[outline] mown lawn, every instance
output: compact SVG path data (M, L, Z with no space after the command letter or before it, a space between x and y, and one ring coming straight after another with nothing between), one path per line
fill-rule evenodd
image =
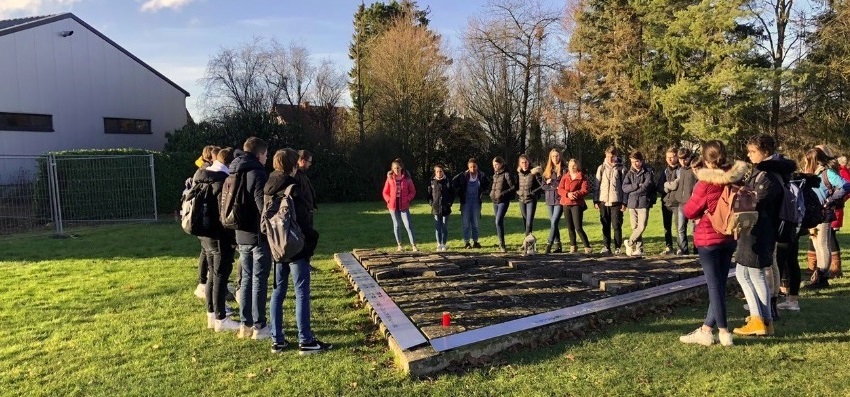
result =
M206 331L203 304L191 294L196 284L197 239L183 233L173 221L149 225L118 226L72 231L76 238L62 239L34 236L0 237L0 269L5 283L0 295L0 395L19 396L180 396L295 395L412 396L515 395L529 396L571 395L588 396L623 395L850 396L850 314L850 281L836 280L833 288L818 292L802 292L800 313L784 313L775 337L735 339L735 348L684 346L676 338L701 324L706 303L674 308L669 314L616 325L583 338L500 358L500 364L445 374L426 380L411 380L394 369L392 357L334 264L331 254L357 247L394 248L390 218L378 203L322 205L316 221L323 238L313 264L321 270L313 278L313 326L319 337L336 345L334 352L301 358L293 349L281 355L270 354L268 343L235 339L235 335ZM434 250L433 222L425 204L414 207L415 230L424 250ZM661 217L657 207L651 215L646 251L657 254L663 247ZM492 208L485 204L482 224L484 251L495 250ZM514 203L507 219L508 242L517 248L521 238L521 219ZM589 209L585 223L596 250L601 237L595 210ZM734 326L743 322L742 299L730 297L730 318ZM543 240L549 227L544 206L539 206L535 234ZM450 223L451 248L460 247L460 217L455 213ZM291 296L285 308L288 336L293 337ZM842 234L845 264L850 260L850 236Z

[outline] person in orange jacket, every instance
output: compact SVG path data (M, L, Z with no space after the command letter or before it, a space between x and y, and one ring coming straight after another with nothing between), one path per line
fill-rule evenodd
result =
M581 238L584 245L584 252L587 254L593 252L587 236L583 228L583 213L587 208L585 201L585 197L590 191L590 187L589 182L581 171L579 162L575 159L570 159L568 163L568 171L560 180L558 188L558 193L560 197L560 204L563 206L567 228L570 240L570 253L577 252L576 233Z

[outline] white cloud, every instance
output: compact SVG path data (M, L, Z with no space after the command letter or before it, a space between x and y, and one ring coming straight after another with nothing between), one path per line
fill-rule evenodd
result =
M195 0L146 0L141 7L141 11L146 12L155 12L162 9L169 8L174 9L178 9L194 1Z
M82 0L0 0L0 19L41 15L63 12L69 11L72 5Z

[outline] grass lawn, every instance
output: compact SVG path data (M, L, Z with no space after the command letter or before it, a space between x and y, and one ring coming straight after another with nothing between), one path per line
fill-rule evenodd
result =
M707 303L676 307L667 314L614 326L575 340L501 358L502 364L442 375L429 380L410 380L393 368L392 357L332 260L333 253L355 248L376 247L394 249L390 217L379 203L323 204L317 216L317 228L323 236L313 264L321 270L313 278L313 326L317 336L337 346L327 354L299 357L293 349L277 356L269 352L269 343L239 340L232 334L206 331L203 303L192 295L196 282L197 238L184 234L176 223L106 227L72 231L77 237L64 240L35 236L16 236L0 238L0 270L7 287L0 289L0 396L130 396L350 395L354 396L565 395L623 395L850 396L850 281L837 280L829 290L802 293L800 313L784 313L774 337L736 339L734 348L681 345L676 338L700 325ZM415 230L423 250L434 251L433 222L426 204L413 207ZM659 253L663 247L660 209L654 208L645 237L647 253ZM517 205L513 202L506 223L509 244L518 247L523 230ZM485 204L481 228L484 251L495 250L492 207ZM601 236L595 209L586 211L587 232L598 251ZM742 299L729 297L731 326L743 323ZM539 205L534 234L545 240L548 221L545 206ZM460 215L450 217L450 248L460 247ZM291 291L284 308L288 340L294 336ZM843 233L844 263L850 263L850 238Z

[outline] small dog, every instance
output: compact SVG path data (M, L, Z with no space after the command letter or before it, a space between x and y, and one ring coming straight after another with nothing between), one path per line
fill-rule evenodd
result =
M524 238L523 243L521 247L521 252L523 256L531 256L537 254L536 244L537 240L531 233Z

